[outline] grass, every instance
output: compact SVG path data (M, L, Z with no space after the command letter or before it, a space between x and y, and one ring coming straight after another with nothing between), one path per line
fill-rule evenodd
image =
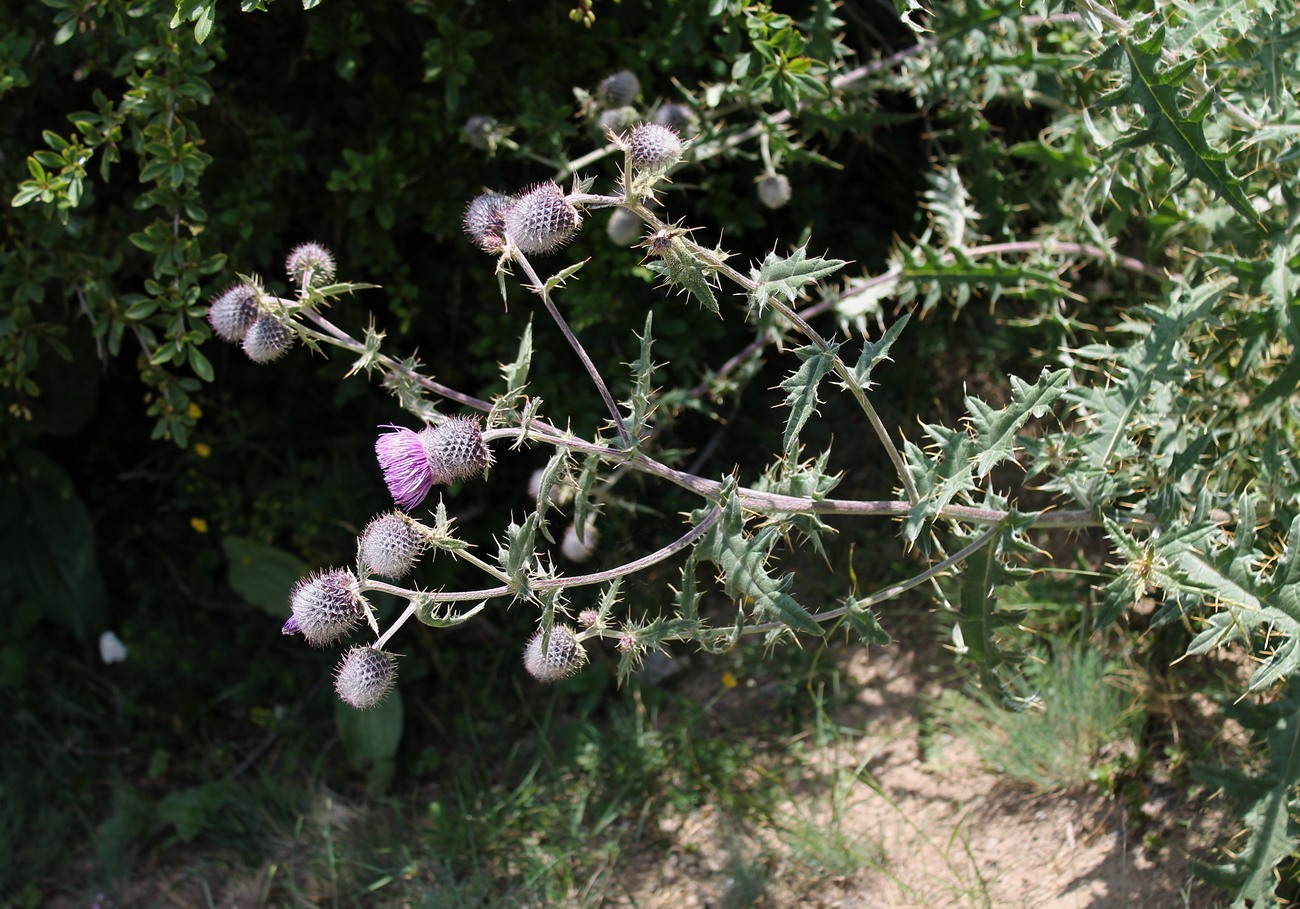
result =
M1119 668L1093 649L1062 644L1051 656L1030 666L1028 680L1036 690L1018 710L1002 705L984 691L969 695L946 689L935 707L933 720L937 728L974 743L984 761L1002 775L1040 791L1079 790L1096 781L1113 776L1114 765L1128 762L1134 749L1134 737L1145 717L1133 693L1122 684Z

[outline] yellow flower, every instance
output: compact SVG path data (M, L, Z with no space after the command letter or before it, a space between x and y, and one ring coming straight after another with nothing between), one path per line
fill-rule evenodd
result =
M191 402L188 407L187 412L189 417L196 420L202 416L202 410L198 404Z
M737 687L738 682L734 675L729 670L722 675L721 682L724 688L731 689Z
M198 517L192 517L190 520L191 527L197 532L202 534L208 532L208 526L205 519Z
M199 457L206 458L211 455L211 446L206 443L200 442L194 445L194 451Z

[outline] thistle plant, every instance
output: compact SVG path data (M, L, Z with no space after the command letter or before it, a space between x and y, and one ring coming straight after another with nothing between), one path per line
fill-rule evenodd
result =
M374 444L378 471L403 514L380 515L361 535L356 570L333 568L295 587L288 630L322 646L368 628L375 640L348 652L338 670L340 696L356 707L375 707L398 681L388 642L412 619L441 629L507 603L529 610L537 629L521 646L524 671L539 681L560 681L607 654L625 681L648 651L688 647L721 654L753 634L774 644L822 637L843 626L868 645L890 642L875 610L910 590L927 589L948 625L952 651L973 682L1002 704L1030 703L1018 665L1026 617L1009 598L1037 572L1051 571L1048 530L1088 531L1112 549L1116 564L1087 604L1089 627L1103 630L1140 602L1156 602L1155 625L1189 627L1188 656L1240 645L1257 659L1247 691L1272 697L1268 712L1250 718L1269 738L1269 764L1236 788L1250 803L1250 840L1241 860L1212 870L1252 901L1270 899L1273 869L1296 845L1289 807L1299 781L1300 521L1297 504L1293 200L1270 180L1295 175L1284 122L1269 128L1198 74L1194 50L1165 46L1165 23L1083 2L1084 16L1008 23L1016 29L1051 25L1080 31L1059 53L1098 73L1105 93L1082 91L1060 129L1015 152L1054 167L1068 216L1025 234L1001 207L981 205L975 185L997 182L998 164L945 158L928 175L924 227L872 274L800 244L745 264L704 227L673 219L669 178L739 148L763 162L756 192L767 209L796 204L785 168L816 157L797 147L796 114L816 100L803 75L829 96L849 92L890 69L915 65L936 96L948 87L926 67L939 53L961 55L978 72L980 48L926 36L907 54L818 77L811 63L763 70L780 109L728 131L724 110L703 108L696 134L657 115L626 121L640 87L602 83L586 113L592 126L609 116L606 144L556 165L550 178L465 199L464 231L508 294L516 281L554 324L587 377L603 423L585 436L547 417L546 402L528 392L533 346L528 328L491 401L440 383L411 357L390 353L374 324L353 333L326 317L325 306L367 284L321 284L293 268L295 295L245 294L251 278L218 295L208 316L214 330L265 363L295 344L354 356L353 374L375 375L420 425L379 427ZM686 389L658 389L653 315L626 328L636 337L628 380L611 384L555 302L585 265L580 259L540 272L536 261L562 257L594 212L608 212L610 232L692 318L747 319L755 339ZM965 414L952 423L886 423L876 405L894 345L927 314L980 300L1016 302L1022 323L1051 328L1057 341L1037 375L1011 376L1000 401L964 395ZM783 433L759 476L691 470L665 440L677 413L732 393L735 376L764 357L783 358ZM775 567L787 546L821 550L836 518L892 522L898 551L878 562L913 566L848 588L836 604L803 602L796 577ZM494 446L537 449L546 453L531 512L477 545L461 537L435 487L487 481ZM855 425L835 428L868 439L893 477L870 497L839 497L828 450L809 450L804 437L826 395L839 393L853 406ZM1233 252L1189 256L1180 241L1124 256L1106 231L1135 217L1132 201L1152 185L1202 216L1192 232ZM671 543L634 554L607 522L609 513L639 504L622 479L637 474L648 488L690 499ZM1083 271L1132 283L1135 301L1114 332L1098 332L1075 310ZM669 563L677 573L660 612L635 610L622 600L623 578ZM421 587L416 559L460 560L482 576L481 584L453 590ZM407 607L383 629L366 597L375 591L399 596ZM930 26L962 34L973 27L956 12L936 14ZM1238 155L1247 144L1262 162L1250 175ZM726 616L700 608L705 596L728 603ZM503 142L499 147L535 162L541 153ZM767 39L780 23L766 18L751 29Z

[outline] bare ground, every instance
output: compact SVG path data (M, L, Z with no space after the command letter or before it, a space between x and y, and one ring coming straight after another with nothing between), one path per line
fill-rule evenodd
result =
M633 860L627 898L608 905L682 909L740 906L899 909L982 907L1029 909L1118 909L1128 907L1208 909L1219 904L1215 893L1193 883L1187 855L1202 844L1220 817L1206 806L1189 803L1179 787L1148 786L1149 799L1137 813L1095 792L1037 794L1009 783L986 769L971 744L951 739L926 752L919 718L924 702L937 696L939 687L914 665L918 651L894 647L853 650L842 667L859 692L850 708L835 720L853 733L808 755L809 766L821 769L802 785L768 830L741 832L727 819L710 810L661 823L659 845L642 847ZM722 710L753 711L742 687Z

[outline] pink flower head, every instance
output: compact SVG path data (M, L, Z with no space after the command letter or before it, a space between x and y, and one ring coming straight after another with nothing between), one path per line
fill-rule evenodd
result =
M389 425L390 432L378 437L375 446L377 458L386 484L396 503L404 508L414 508L420 504L433 486L435 479L434 470L425 447L418 433L402 427Z

